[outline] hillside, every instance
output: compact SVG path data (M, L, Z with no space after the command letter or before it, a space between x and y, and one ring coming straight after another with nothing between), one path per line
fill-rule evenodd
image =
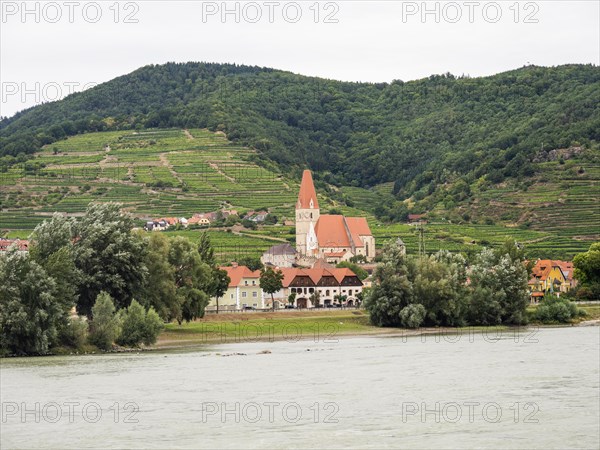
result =
M338 82L264 68L203 63L171 64L148 66L57 102L37 106L0 121L0 170L3 180L1 229L29 228L45 214L55 210L78 212L90 200L120 200L139 215L176 215L230 205L246 209L271 206L280 215L289 214L301 168L313 168L318 190L329 199L330 206L376 218L383 224L404 221L408 213L427 213L430 221L448 228L445 246L472 245L496 241L482 226L531 233L543 256L568 255L599 238L600 208L600 68L588 64L545 68L531 66L485 78L454 77L448 74L410 82L395 81L381 84ZM467 234L465 224L479 229Z
M199 129L153 129L151 130L86 133L62 140L46 147L27 163L13 166L0 176L1 196L0 232L12 237L26 238L37 224L56 211L77 215L83 212L90 201L118 201L139 218L174 216L191 217L194 213L210 211L223 207L244 210L267 207L280 218L292 217L298 186L297 181L273 168L267 169L252 162L257 156L257 151L229 142L222 134ZM597 227L600 211L595 206L600 196L600 163L580 166L570 160L561 165L558 161L540 163L548 180L535 182L525 191L512 188L506 184L475 192L476 200L470 209L480 209L488 220L462 219L460 205L449 211L439 208L429 213L431 219L426 228L426 250L444 249L473 253L485 245L500 245L508 235L526 244L530 256L566 258L589 247L589 239L599 239ZM367 215L379 248L386 241L401 236L410 252L416 252L418 246L415 227L404 224L390 225L377 220L369 212L387 196L391 196L392 185L388 183L371 190L347 186L339 189L328 185L329 194L320 189L321 205L325 210L333 208L352 215ZM267 226L255 231L243 230L241 234L215 230L209 232L220 261L259 255L274 243L294 239L293 227ZM199 231L177 231L168 235L182 234L194 240L198 239ZM515 226L514 222L522 215L532 221L539 218L534 224Z

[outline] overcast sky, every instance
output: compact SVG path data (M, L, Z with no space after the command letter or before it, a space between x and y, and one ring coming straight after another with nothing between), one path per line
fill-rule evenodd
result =
M411 80L446 72L476 76L488 75L532 64L548 66L570 63L600 63L600 4L597 0L583 1L413 2L391 1L258 1L254 2L150 1L118 2L114 0L93 2L81 1L27 2L25 12L22 1L0 1L0 78L2 93L0 115L9 116L22 109L90 85L103 82L147 64L193 61L224 62L274 67L299 73L342 80L371 81Z

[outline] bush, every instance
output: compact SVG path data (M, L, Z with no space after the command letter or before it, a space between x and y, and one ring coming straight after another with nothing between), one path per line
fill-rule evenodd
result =
M113 343L119 334L119 317L115 313L115 309L114 302L111 296L105 292L101 292L97 297L94 305L92 309L92 313L93 319L90 325L90 331L89 342L94 345L103 350L110 350Z
M136 347L142 343L148 345L155 343L158 336L163 327L163 323L156 311L152 307L148 312L134 299L130 306L126 309L121 310L119 314L122 326L120 335L117 340L118 344L123 346Z
M79 349L83 347L88 337L88 322L82 317L68 319L68 322L65 327L60 330L59 339L60 344L69 347L76 349Z
M425 307L420 304L411 304L402 309L400 313L400 320L403 327L410 328L417 328L423 323L426 313Z
M554 323L568 323L573 319L581 315L585 315L584 311L579 309L574 303L566 299L552 296L545 298L537 308L533 318L545 324Z

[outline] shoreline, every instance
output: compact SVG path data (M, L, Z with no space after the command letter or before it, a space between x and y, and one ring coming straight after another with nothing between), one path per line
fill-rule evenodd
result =
M163 351L185 349L206 345L230 344L287 342L324 343L335 343L338 339L364 337L383 337L387 338L454 335L485 333L492 331L499 333L507 332L514 333L526 333L533 330L543 328L557 328L580 327L600 326L600 318L568 324L530 324L522 326L497 325L491 326L443 327L424 327L416 329L392 328L382 328L376 327L372 330L342 332L316 340L312 337L306 336L296 339L289 339L280 334L268 337L246 338L233 336L214 337L200 336L196 339L159 339L155 345L144 349L144 351Z
M163 332L156 343L151 346L136 348L116 347L109 351L84 351L56 352L43 355L8 355L0 357L0 359L10 358L60 356L83 356L117 354L125 354L147 352L165 352L189 350L206 346L257 343L270 343L286 341L292 343L319 343L323 344L337 343L339 339L367 337L402 338L412 338L420 336L451 336L487 333L494 332L488 339L501 339L502 333L510 333L514 336L517 332L525 334L544 328L588 327L600 326L600 319L595 318L568 324L540 324L534 323L522 326L497 325L491 326L443 327L424 327L416 329L392 328L382 328L369 325L364 329L331 333L327 333L322 336L306 335L291 339L279 333L263 337L244 337L227 335L215 336L210 336L200 333L178 333L185 335L192 336L192 338L170 339L165 334L178 334L171 332ZM229 353L221 356L231 356ZM267 349L264 353L271 353ZM204 323L216 323L208 321Z

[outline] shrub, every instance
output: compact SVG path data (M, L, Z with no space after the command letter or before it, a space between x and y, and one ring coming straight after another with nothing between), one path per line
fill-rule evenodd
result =
M410 328L417 328L423 323L426 313L425 307L420 304L411 304L402 309L400 313L400 320L403 327Z
M101 292L97 297L94 305L92 309L92 313L93 319L90 325L90 331L89 342L94 345L103 350L110 350L113 343L119 334L119 317L115 313L115 309L114 302L111 296L105 292Z
M534 314L534 318L539 321L546 324L551 323L567 323L578 316L586 314L582 314L580 309L572 302L566 299L550 296L545 298L537 308Z
M118 344L123 346L136 347L142 343L148 345L155 343L158 336L163 327L163 323L156 311L152 307L148 312L134 299L129 307L120 311L119 315L122 323L121 332L117 340Z
M60 330L59 337L59 341L62 345L76 349L82 348L88 337L88 322L82 317L78 317L69 319L65 327Z

